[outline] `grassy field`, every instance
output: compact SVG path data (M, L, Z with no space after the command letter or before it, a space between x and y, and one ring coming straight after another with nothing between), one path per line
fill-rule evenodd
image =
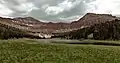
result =
M66 44L68 45L64 44L57 44L47 43L43 43L39 40L23 39L18 39L16 40L0 40L0 63L120 63L120 47L118 46L111 46L95 45L83 45L77 44L79 45Z

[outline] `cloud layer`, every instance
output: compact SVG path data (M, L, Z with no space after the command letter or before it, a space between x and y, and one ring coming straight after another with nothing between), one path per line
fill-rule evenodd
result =
M99 13L107 13L107 14L109 13L115 15L120 15L120 0L0 0L0 16L7 17L20 17L31 16L37 19L48 21L55 21L53 22L65 21L69 22L73 20L75 20L79 18L88 12Z

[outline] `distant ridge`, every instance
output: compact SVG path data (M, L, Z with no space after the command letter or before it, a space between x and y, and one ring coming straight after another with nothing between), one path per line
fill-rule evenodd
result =
M115 16L110 15L112 14L100 14L92 13L88 13L85 15L77 21L74 21L70 23L58 22L60 23L47 22L49 23L43 22L32 17L24 17L10 18L4 18L0 17L0 23L1 23L11 26L21 29L27 30L28 31L32 32L36 33L34 32L45 33L49 34L53 32L54 32L58 33L56 32L64 32L74 30L81 28L87 27L98 23L103 23L109 21L111 21L115 19L119 19Z
M87 13L87 14L82 17L82 18L77 21L70 23L73 25L70 25L74 28L78 28L82 26L89 26L99 23L103 23L109 21L111 21L118 18L115 16L110 15L112 14L101 14L91 13Z

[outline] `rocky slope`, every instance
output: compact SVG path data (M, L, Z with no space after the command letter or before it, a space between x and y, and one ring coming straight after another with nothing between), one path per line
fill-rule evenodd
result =
M39 38L41 37L31 34L24 30L13 27L5 24L0 23L0 39L7 39L20 38Z
M102 23L116 19L116 17L108 14L101 14L87 13L87 14L77 21L75 21L71 23L61 23L63 22L55 23L50 22L48 23L42 22L31 17L27 17L23 18L20 17L11 19L9 18L0 18L0 22L12 25L13 26L29 30L35 32L43 32L41 31L42 29L44 33L45 31L49 33L49 32L53 32L57 30L57 31L62 30L64 30L69 29L67 30L72 29L74 29L87 27L93 25L93 24Z
M23 18L21 17L10 19L12 18L4 18L0 17L0 23L5 24L9 26L10 26L21 29L28 31L33 34L37 34L37 35L41 33L45 34L60 33L67 32L75 30L82 28L89 27L92 25L99 23L104 23L108 21L111 21L118 18L109 14L101 14L87 13L87 14L77 21L76 21L69 23L61 23L63 22L55 23L51 23L53 22L46 23L35 19L31 17L27 17Z
M112 16L111 14L97 14L91 13L87 13L87 14L77 21L71 23L71 27L73 28L86 27L96 24L101 23L105 23L105 22L113 20L117 18L116 16Z
M103 40L120 40L120 20L119 19L116 19L102 23L95 24L89 27L84 28L80 29L65 33L59 34L56 36L58 37L70 39L88 39L92 38L90 39Z

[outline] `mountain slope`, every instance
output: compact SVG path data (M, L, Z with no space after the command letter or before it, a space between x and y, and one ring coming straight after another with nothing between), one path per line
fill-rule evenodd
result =
M101 14L87 13L87 14L77 21L75 21L71 23L61 23L63 22L55 23L50 22L48 23L42 22L31 17L27 17L23 18L20 17L12 19L8 19L4 18L0 20L3 21L11 22L6 24L10 24L11 25L12 23L13 27L14 27L14 26L19 28L22 29L28 30L32 32L47 33L57 32L55 33L60 32L65 32L73 30L78 30L76 29L87 27L98 23L102 23L116 19L116 17L108 14Z
M117 18L116 16L113 16L109 14L99 14L91 13L87 13L87 14L77 21L71 23L71 27L74 28L84 27L82 26L86 27L96 24L100 23L104 23L108 21L111 21Z
M60 34L58 36L63 38L74 39L87 39L91 37L92 39L101 40L120 40L120 20L118 19L113 19L115 20L104 22L106 23L101 23L95 24L89 27L83 28L69 32Z
M31 34L33 35L37 35L42 33L43 34L49 34L60 33L69 32L75 30L81 29L82 28L89 27L96 24L101 23L103 23L114 20L115 19L116 19L118 18L109 14L101 14L87 13L87 14L77 21L76 21L69 23L61 23L63 22L56 23L48 22L50 23L42 22L31 17L27 17L23 18L21 17L10 19L12 18L4 18L0 17L0 22L1 24L5 24L5 25L9 26L23 30L27 31Z
M26 31L13 27L3 24L0 23L0 39L4 39L17 38L24 38L22 37L31 38L35 38L36 37L37 39L37 36L35 36L31 34L30 34Z

